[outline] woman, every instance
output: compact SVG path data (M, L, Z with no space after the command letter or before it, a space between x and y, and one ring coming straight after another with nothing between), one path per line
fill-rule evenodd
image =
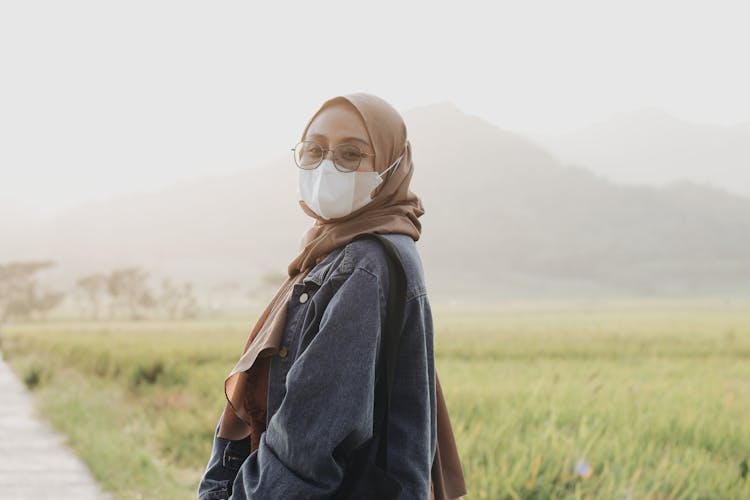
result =
M374 95L358 93L328 99L308 122L293 153L298 169L299 206L316 221L302 237L299 255L288 265L288 277L262 314L249 337L242 356L225 381L226 406L216 428L212 454L197 492L201 500L222 498L305 499L334 497L344 481L353 452L375 441L373 418L375 379L382 329L390 312L385 305L390 292L388 256L380 241L353 238L362 233L381 233L399 250L406 277L405 319L397 359L388 423L387 457L389 473L401 486L401 499L458 498L467 491L434 364L432 317L416 242L421 234L422 201L408 188L414 169L404 120L392 106Z

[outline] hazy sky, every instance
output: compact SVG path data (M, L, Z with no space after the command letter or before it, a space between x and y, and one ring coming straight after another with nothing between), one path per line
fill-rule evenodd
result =
M1 2L0 12L0 208L11 204L46 215L77 203L134 190L148 190L206 173L243 170L289 152L311 113L329 96L359 91L379 94L403 112L417 105L449 100L464 110L511 130L556 133L606 118L612 113L655 105L687 120L729 125L750 120L750 72L746 61L750 38L743 2L704 1L551 2L323 2L146 2Z

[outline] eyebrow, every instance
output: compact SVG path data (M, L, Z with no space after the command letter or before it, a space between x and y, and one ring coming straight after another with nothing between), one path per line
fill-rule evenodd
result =
M345 143L353 141L355 142L359 142L365 145L370 146L369 142L365 140L358 137L346 137L341 140ZM310 137L327 138L325 135L315 133L308 136Z

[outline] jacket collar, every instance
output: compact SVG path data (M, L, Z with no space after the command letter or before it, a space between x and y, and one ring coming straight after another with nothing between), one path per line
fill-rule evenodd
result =
M314 282L316 285L321 286L323 281L331 266L335 262L335 258L341 251L344 247L338 247L332 251L308 273L302 281L304 283Z

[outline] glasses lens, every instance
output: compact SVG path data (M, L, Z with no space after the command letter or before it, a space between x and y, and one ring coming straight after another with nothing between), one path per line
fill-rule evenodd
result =
M344 170L352 171L357 170L363 157L362 153L358 147L354 145L342 145L336 147L334 151L334 162Z
M295 161L299 167L307 169L313 169L321 162L323 154L322 146L313 141L301 141L295 148Z

